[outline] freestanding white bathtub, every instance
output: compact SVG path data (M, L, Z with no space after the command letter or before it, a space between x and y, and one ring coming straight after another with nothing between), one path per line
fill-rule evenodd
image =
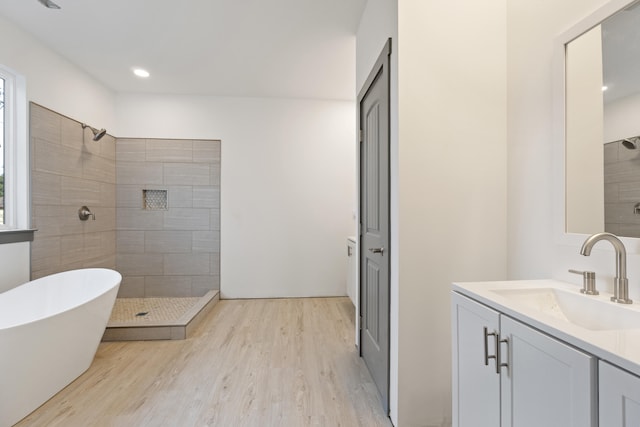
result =
M92 362L111 313L122 277L118 272L107 269L93 268L63 272L32 281L0 294L0 427L6 427L15 424L49 399L88 369Z

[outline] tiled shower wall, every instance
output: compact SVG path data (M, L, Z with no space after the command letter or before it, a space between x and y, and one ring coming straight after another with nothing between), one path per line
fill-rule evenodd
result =
M80 123L31 102L30 111L31 177L32 207L32 226L37 229L31 248L31 275L33 279L65 270L87 267L116 268L116 208L115 139L107 134L98 143L92 140L93 136L89 129L83 130ZM77 210L84 205L88 206L95 215L95 220L80 221Z
M638 204L640 209L640 150L628 150L619 141L604 144L604 187L605 193L604 197L605 209L605 231L615 234L630 237L640 237L640 211L635 214L635 205Z
M201 296L211 289L219 289L220 265L220 141L203 140L126 139L118 138L116 143L117 207L117 269L124 276L120 291L120 297L168 297ZM152 190L155 195L166 196L166 207L145 203L145 190Z
M37 229L31 248L31 274L33 279L58 272L77 268L98 267L117 269L123 276L120 297L171 296L200 296L212 289L219 289L220 253L220 141L205 140L116 139L108 134L96 143L90 130L83 130L79 122L33 103L30 107L32 226ZM145 189L167 191L167 209L144 209L143 193ZM77 209L86 204L95 215L95 220L80 221Z

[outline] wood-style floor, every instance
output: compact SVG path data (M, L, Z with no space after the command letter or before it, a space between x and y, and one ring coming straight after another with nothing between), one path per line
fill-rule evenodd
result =
M353 307L347 298L314 298L310 299L246 300L224 300L217 304L189 339L180 341L113 342L101 343L94 362L88 371L17 425L21 427L30 426L65 427L114 426L132 427L151 426L187 427L192 426L282 426L286 427L309 426L392 426L379 403L374 384L354 345Z

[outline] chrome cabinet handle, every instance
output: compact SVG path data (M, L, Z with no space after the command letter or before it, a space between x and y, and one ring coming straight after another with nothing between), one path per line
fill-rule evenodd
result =
M499 373L499 339L497 332L488 333L488 327L484 327L484 360L485 366L489 366L489 360L494 358L496 367L496 373L500 374ZM489 347L488 340L489 336L493 336L495 345L494 350L494 355L489 355L488 350L488 345Z
M384 253L384 247L379 247L381 248L369 248L369 251L373 253L380 253L382 256Z
M498 349L498 351L499 361L497 365L498 369L498 373L499 373L501 368L507 368L507 372L509 369L508 357L509 355L509 342L508 338L504 338L506 339L499 340ZM504 358L508 361L504 362L502 360L502 352L499 345L503 343L506 344L507 348L506 357Z

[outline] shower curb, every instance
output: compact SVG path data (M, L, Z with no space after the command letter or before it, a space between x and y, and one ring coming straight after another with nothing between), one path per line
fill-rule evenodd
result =
M117 322L111 321L108 323L102 338L102 342L117 341L169 340L183 340L188 338L191 333L216 304L219 300L219 291L210 291L202 297L178 319L173 321L163 321L161 320L142 323L138 322Z

